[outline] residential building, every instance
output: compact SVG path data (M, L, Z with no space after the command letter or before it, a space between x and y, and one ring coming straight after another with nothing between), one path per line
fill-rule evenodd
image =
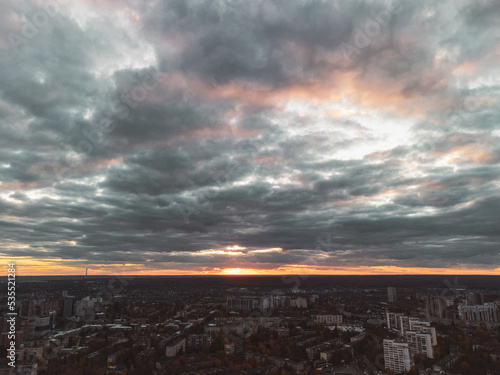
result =
M407 331L405 335L408 342L414 344L416 349L416 353L425 355L429 358L433 359L434 355L432 342L432 338L430 334L420 333L415 332L411 331Z
M445 296L437 295L427 294L426 299L426 316L428 320L433 318L440 319L444 319L448 317L447 310L447 304Z
M410 326L410 317L402 315L400 316L399 317L399 323L401 334L404 335L409 330Z
M169 357L174 357L179 354L185 353L186 349L186 340L183 338L176 338L169 342L166 346L166 356Z
M410 343L397 342L394 340L384 339L383 342L384 350L384 354L385 368L396 372L397 373L402 373L405 371L409 371L412 365L412 359L410 355Z
M188 337L187 343L188 347L195 349L199 349L206 345L210 345L212 341L211 336L212 335L206 334L193 334Z
M342 315L313 315L311 316L315 323L330 325L343 323L342 322Z
M290 307L301 308L307 308L307 299L300 297L296 298L291 299L290 303Z
M388 298L388 302L393 303L397 301L397 288L393 287L389 287L387 288Z
M35 301L32 299L23 299L21 302L20 306L19 315L21 317L30 317L35 315Z
M387 324L387 328L390 329L395 329L400 330L400 321L399 317L403 315L400 313L392 313L388 311L386 313Z
M484 305L484 296L482 293L478 292L469 292L466 297L467 305L471 306L478 305Z
M471 306L463 305L459 305L459 319L464 320L475 322L499 322L499 317L498 306L494 303L487 303L483 305L475 305Z
M255 303L254 298L246 297L242 297L244 298L229 298L227 299L228 307L229 309L236 310L253 310L255 307Z
M420 322L420 324L414 324L412 330L418 333L431 334L432 346L436 346L437 344L437 337L436 328L429 325L423 324L424 323L429 323L427 322Z
M55 311L57 314L57 312L59 308L59 302L56 300L52 300L48 301L45 301L41 302L40 307L40 314L43 315L49 314L51 311Z
M67 295L64 297L63 308L63 317L66 318L73 316L74 298L76 297Z

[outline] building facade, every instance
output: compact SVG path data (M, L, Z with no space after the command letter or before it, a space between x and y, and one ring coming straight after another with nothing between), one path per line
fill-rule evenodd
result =
M400 325L400 321L399 317L403 315L400 313L392 313L388 311L386 313L387 324L387 328L390 329L395 329L400 330L401 326Z
M494 303L487 303L483 305L475 305L471 306L463 305L459 305L459 319L464 320L475 322L499 322L499 317L498 306Z
M212 341L211 339L211 335L207 334L193 334L188 337L188 341L187 343L188 347L195 349L199 349L206 345L210 346Z
M311 316L315 323L321 324L325 324L329 325L338 324L342 323L342 315L313 315Z
M413 344L417 354L423 354L427 356L427 358L433 359L434 355L432 342L432 338L430 334L420 333L415 332L411 331L407 331L405 336L408 342Z
M412 361L410 353L410 344L408 343L397 342L393 340L385 339L383 340L384 350L384 354L385 368L393 371L397 373L402 373L405 371L409 371L412 365Z
M177 338L167 344L166 349L166 356L172 358L170 357L174 357L179 354L185 353L186 349L186 340L183 338Z
M253 298L246 298L242 297L244 298L228 298L227 302L228 304L228 308L234 310L248 310L246 311L253 310L255 307L255 302Z
M388 287L387 290L388 297L388 301L389 303L393 303L397 301L397 288L393 287Z

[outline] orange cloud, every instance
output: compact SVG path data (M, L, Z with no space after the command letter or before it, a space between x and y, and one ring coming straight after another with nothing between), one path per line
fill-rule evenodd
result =
M387 111L399 116L407 116L426 117L429 110L443 110L451 108L453 103L451 98L445 99L435 98L430 102L422 98L421 91L426 91L431 95L439 90L445 83L442 71L436 70L428 73L414 82L398 81L378 72L372 72L367 76L360 76L358 72L352 71L334 71L330 76L296 82L283 87L273 88L267 85L240 80L224 84L215 84L193 77L189 77L179 73L165 74L161 76L162 82L165 86L179 89L186 92L195 97L205 100L228 100L254 106L273 106L278 110L291 101L303 101L313 105L326 105L346 99L355 106ZM353 114L353 111L334 111L329 114L336 117ZM152 101L159 102L163 100L160 93L156 94L152 93ZM405 91L407 87L416 87L414 94Z
M489 164L496 162L498 158L493 152L487 150L479 149L478 145L467 145L463 146L458 146L453 148L449 150L445 153L438 153L447 159L451 163L461 164L466 163Z
M27 183L19 182L1 182L0 180L0 190L7 190L12 191L27 190L41 188L46 187L52 185L50 184L45 182L45 183L39 181Z
M256 157L252 158L252 161L256 163L263 164L280 162L284 159L283 158L282 156L266 156L268 157L263 156L261 157Z
M424 188L430 190L441 190L446 188L446 186L436 184L435 182L428 180L422 181L419 185Z

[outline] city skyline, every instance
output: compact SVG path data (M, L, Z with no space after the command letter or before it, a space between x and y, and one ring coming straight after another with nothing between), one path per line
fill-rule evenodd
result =
M500 216L500 108L499 104L500 2L449 1L434 3L411 1L224 1L202 2L78 1L11 1L0 4L0 260L15 261L18 275L88 275L297 274L387 274L500 275L500 260L498 220Z

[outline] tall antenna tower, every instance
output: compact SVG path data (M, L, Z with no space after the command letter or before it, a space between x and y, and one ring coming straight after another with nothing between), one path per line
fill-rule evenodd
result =
M88 274L88 268L86 268L85 281L85 283L87 291L87 295L90 295L89 292L90 294L89 289Z

